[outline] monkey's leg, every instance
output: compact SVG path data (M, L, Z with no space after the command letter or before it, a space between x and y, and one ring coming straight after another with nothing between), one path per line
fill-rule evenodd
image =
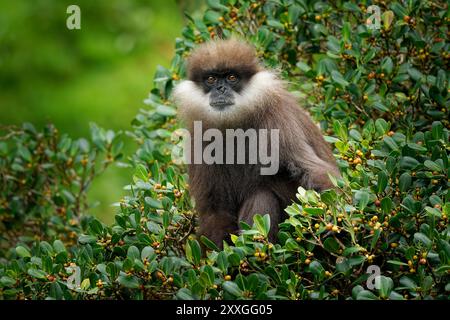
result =
M251 226L253 223L253 215L258 214L263 215L270 214L271 226L269 234L269 239L271 242L275 242L278 231L278 226L280 219L281 213L281 209L279 201L276 197L274 193L268 190L258 190L249 197L250 198L245 199L239 211L238 217L238 221L243 221Z
M199 219L199 228L197 233L199 237L203 235L213 242L221 249L223 248L223 241L230 242L231 240L230 234L234 233L238 230L236 217L226 213L218 212L212 213L206 213L200 214Z

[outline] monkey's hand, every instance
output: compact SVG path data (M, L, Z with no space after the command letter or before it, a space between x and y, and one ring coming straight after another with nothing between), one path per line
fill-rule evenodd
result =
M295 162L291 161L287 163L287 169L290 175L294 180L298 181L299 185L307 189L313 189L317 191L321 191L334 188L334 186L329 178L328 173L335 175L338 175L335 168L333 168L319 159L318 164L313 166L311 164L307 167L302 166Z

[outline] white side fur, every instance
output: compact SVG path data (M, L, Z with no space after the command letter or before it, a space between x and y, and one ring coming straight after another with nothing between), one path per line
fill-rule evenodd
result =
M179 115L187 124L197 120L204 120L214 125L223 125L228 123L237 124L248 115L262 110L257 110L265 106L268 98L273 100L283 86L282 83L273 72L264 70L254 74L241 93L234 93L235 103L223 110L217 110L209 105L209 93L205 94L202 89L195 82L188 80L183 81L175 87L173 96L179 109Z

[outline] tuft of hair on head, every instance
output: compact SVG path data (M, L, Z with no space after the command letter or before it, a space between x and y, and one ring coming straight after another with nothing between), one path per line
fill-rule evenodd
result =
M202 44L192 52L187 61L187 73L188 79L195 81L200 81L199 76L211 70L223 70L234 69L254 74L262 70L257 57L255 48L245 41L234 38L228 39L215 39Z

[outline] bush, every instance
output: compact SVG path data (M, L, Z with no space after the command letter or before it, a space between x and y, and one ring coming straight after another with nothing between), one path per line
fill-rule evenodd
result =
M357 5L350 1L329 3L312 1L229 1L209 0L207 9L201 17L192 17L181 38L176 40L176 53L169 70L161 66L155 75L155 86L146 101L149 107L138 114L129 133L139 145L139 150L130 158L135 170L129 196L120 201L114 224L108 227L95 219L83 217L84 223L77 229L78 243L67 241L57 227L67 223L68 215L55 222L52 233L44 241L20 237L12 250L3 249L0 270L0 294L3 298L102 299L363 299L449 299L450 252L448 218L450 211L448 188L449 183L448 128L449 82L448 5L442 1L426 2L420 1L376 2L382 13L380 29L371 30L366 24L370 2ZM176 110L169 99L173 87L184 75L184 59L196 44L216 36L218 25L226 36L235 33L246 36L257 48L267 66L281 68L282 75L327 134L327 140L333 144L343 178L334 182L337 189L319 193L299 188L296 202L286 208L289 218L280 224L279 243L269 243L266 238L270 225L269 216L255 216L254 226L242 225L243 234L232 236L233 244L220 250L206 238L196 239L194 232L196 224L184 167L173 164L170 155L173 145L170 138L177 125L174 117ZM15 163L7 153L1 151L2 177L16 176ZM27 222L42 206L32 200L22 214ZM377 266L381 273L374 290L369 287ZM69 196L59 206L71 212L72 204ZM7 185L2 185L1 196L14 194ZM8 199L1 212L3 218L11 211ZM74 288L68 285L79 274L80 284ZM57 208L51 207L49 218L53 220ZM30 174L30 181L37 182L41 176ZM59 186L55 184L55 191L65 195ZM203 258L201 242L207 250ZM20 186L21 194L28 189Z

